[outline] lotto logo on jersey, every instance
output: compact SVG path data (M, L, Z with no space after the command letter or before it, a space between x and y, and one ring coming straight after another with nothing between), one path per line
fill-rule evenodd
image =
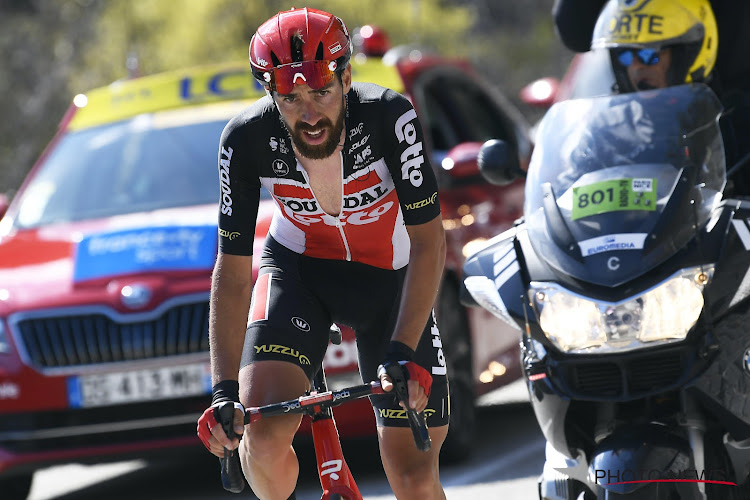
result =
M424 162L424 157L422 153L423 146L422 142L416 142L417 136L416 128L414 122L417 117L415 109L411 109L399 117L395 125L395 133L400 143L406 141L409 146L402 152L401 156L402 168L402 179L410 181L413 186L418 187L422 184L423 178L421 167Z

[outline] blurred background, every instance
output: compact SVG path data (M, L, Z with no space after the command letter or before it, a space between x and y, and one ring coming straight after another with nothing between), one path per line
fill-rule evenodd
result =
M543 111L522 105L517 94L523 86L540 77L561 76L572 55L556 38L550 12L554 0L312 0L305 2L280 0L0 0L0 167L0 192L11 197L53 134L74 95L117 80L208 63L247 60L247 45L256 28L279 10L307 6L329 11L342 18L350 30L368 24L381 27L387 32L392 45L414 44L444 55L469 59L480 73L510 97L532 123Z

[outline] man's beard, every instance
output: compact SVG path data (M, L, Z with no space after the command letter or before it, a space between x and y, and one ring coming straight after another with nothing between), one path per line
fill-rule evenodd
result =
M341 111L337 117L335 126L328 118L323 118L314 125L299 121L294 128L289 127L282 118L282 122L290 135L293 143L299 153L306 158L318 160L326 158L332 155L338 146L344 126L344 122L346 107L342 106ZM303 132L316 130L324 128L329 132L328 137L324 143L317 145L311 145L305 141Z

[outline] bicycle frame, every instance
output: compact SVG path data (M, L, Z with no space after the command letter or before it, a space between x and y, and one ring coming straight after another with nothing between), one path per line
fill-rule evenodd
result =
M385 394L379 381L334 391L328 390L322 366L315 376L310 393L297 399L258 407L246 408L244 424L251 424L261 419L286 414L301 414L310 416L312 420L312 436L315 450L319 476L323 493L321 500L330 500L334 494L349 500L362 500L362 497L344 457L331 408L352 400L377 394ZM244 482L237 457L232 461L225 458L222 468L222 480L227 490L237 492L241 491L241 486L230 489L226 485L243 485Z
M316 455L319 476L323 493L321 500L327 500L337 495L349 500L363 500L359 490L344 457L331 408L352 400L378 394L386 394L379 381L330 392L327 386L324 370L321 364L312 382L311 389L307 394L296 399L258 407L250 407L245 409L244 425L250 424L261 419L286 414L301 414L310 416L312 420L312 434ZM226 490L238 493L242 491L245 485L237 452L225 449L225 455L221 462L221 473L223 486ZM431 443L424 415L412 409L405 409L417 448L423 451L430 450ZM393 382L395 396L402 401L408 400L406 381L398 371L390 375ZM228 404L218 412L228 411L228 418L216 420L231 422L235 406ZM340 331L332 329L331 338L334 343L340 342ZM227 426L222 423L225 433L231 438L235 436L231 424Z
M349 500L362 500L362 496L358 488L344 457L331 407L324 407L313 405L311 417L312 421L311 428L317 463L319 476L323 493L321 500L328 500L333 495L337 494ZM326 393L328 390L323 369L321 368L313 381L313 385L317 393ZM377 387L372 387L374 395L377 389L382 393L379 383Z

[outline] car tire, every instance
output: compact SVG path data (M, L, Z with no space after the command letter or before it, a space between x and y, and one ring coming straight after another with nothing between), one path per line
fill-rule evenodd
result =
M459 302L457 285L451 279L444 279L436 305L436 316L447 364L450 396L450 424L448 433L441 449L441 460L446 463L456 463L468 458L474 443L474 432L476 419L475 396L472 372L472 348L465 309Z
M28 496L30 490L33 477L33 473L17 475L4 478L0 477L0 490L3 500L25 500Z

